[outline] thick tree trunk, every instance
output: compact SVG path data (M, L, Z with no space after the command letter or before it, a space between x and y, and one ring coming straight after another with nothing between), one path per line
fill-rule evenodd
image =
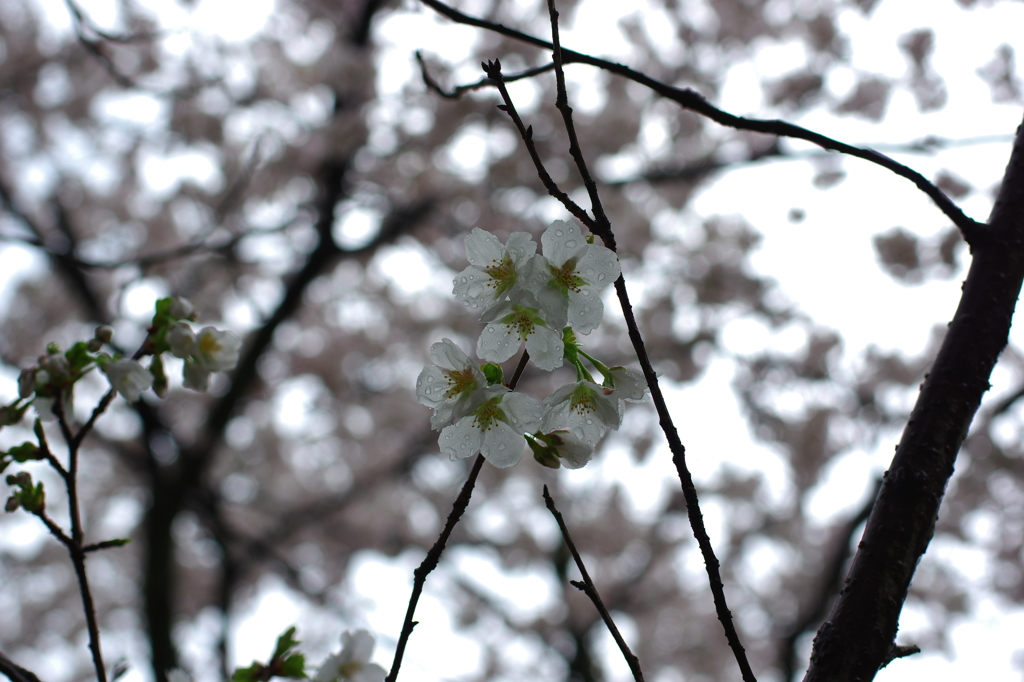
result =
M926 379L874 506L844 586L828 620L818 630L805 682L868 681L893 658L898 619L916 566L933 535L938 510L958 452L985 391L993 368L1007 341L1013 312L1024 278L1024 125L1018 128L1013 150L988 226L969 236L974 259L963 287L963 295L934 364Z

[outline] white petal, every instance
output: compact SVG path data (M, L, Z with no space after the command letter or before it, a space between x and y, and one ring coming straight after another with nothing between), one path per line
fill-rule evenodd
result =
M436 343L431 346L430 353L431 359L440 367L451 370L461 370L472 364L473 364L468 355L458 346L454 342L447 338L443 338L442 341Z
M644 375L638 370L632 368L620 367L611 368L613 376L615 395L621 399L633 402L642 402L645 398L648 387Z
M577 333L588 334L599 326L603 318L603 303L600 296L595 288L588 285L583 285L579 292L573 291L568 291L568 308L567 325L572 327Z
M620 264L614 252L604 246L593 244L588 246L586 252L578 262L575 270L577 274L590 284L600 290L615 282L621 273Z
M509 425L522 434L535 432L540 426L543 410L541 404L533 397L522 393L512 392L504 396L501 403L501 407L507 418Z
M506 243L505 248L512 261L517 267L522 265L536 253L537 245L529 233L523 232L513 232L509 237Z
M563 362L564 345L561 332L546 326L537 325L526 341L526 347L531 359L537 367L546 371L552 371L562 366Z
M433 408L437 407L445 402L448 385L447 379L442 369L435 365L427 365L417 378L416 387L417 400L421 404Z
M522 433L504 422L499 421L491 426L484 435L483 443L480 452L493 465L500 468L505 468L513 466L521 460L526 444Z
M471 265L481 268L487 267L494 261L501 261L504 256L504 248L496 237L492 234L479 228L474 228L465 239L465 244L467 259Z
M493 278L476 266L469 266L460 273L453 281L453 296L466 307L482 307L494 301L495 288L489 285Z
M577 258L583 255L588 244L582 234L579 227L574 223L565 221L555 221L545 231L542 236L543 253L556 267L560 267L571 258Z
M314 679L314 682L335 682L339 677L339 669L343 661L341 657L341 653L332 654L323 662Z
M480 450L484 435L476 425L474 417L470 415L461 419L455 424L443 429L439 438L439 444L441 452L448 455L451 460L464 459L472 456Z
M380 666L371 662L365 666L360 670L349 678L351 682L384 682L386 675L386 671Z
M361 629L353 632L347 632L343 633L342 638L343 647L342 654L346 655L346 661L357 661L361 663L367 663L371 657L375 643L374 637L365 629Z
M510 326L496 322L489 322L485 326L478 341L477 354L480 358L489 362L500 363L509 359L518 351L521 345L521 341L516 330Z

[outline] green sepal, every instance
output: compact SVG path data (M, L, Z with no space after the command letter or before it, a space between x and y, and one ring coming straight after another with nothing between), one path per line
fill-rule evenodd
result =
M48 355L55 355L61 353L61 349L59 345L55 342L50 342L46 347L46 351Z
M503 384L504 381L502 368L498 365L493 363L487 363L481 366L481 369L487 381L488 386Z
M71 368L72 377L77 378L90 364L94 362L94 356L89 352L87 342L79 341L72 346L65 354Z
M547 468L556 469L560 468L560 458L558 457L556 448L551 445L539 439L545 439L543 434L539 433L533 436L524 436L533 454L536 461Z
M166 374L161 354L154 355L149 367L149 371L154 376L153 391L161 398L165 398L168 392L168 378Z

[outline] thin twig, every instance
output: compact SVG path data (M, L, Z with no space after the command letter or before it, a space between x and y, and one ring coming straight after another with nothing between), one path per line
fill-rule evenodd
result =
M484 62L481 66L498 89L505 103L497 107L506 112L510 117L519 131L534 164L540 179L549 193L565 206L567 210L585 225L593 231L595 223L593 219L563 191L559 188L545 168L534 143L532 132L532 126L526 127L516 109L504 84L499 60Z
M447 91L429 74L426 63L421 52L417 49L415 56L420 67L421 75L425 85L440 96L447 99L459 99L467 92L473 91L495 85L490 78L484 78L470 84L458 85L451 91ZM541 66L531 68L515 74L511 74L504 77L504 82L511 82L536 76L545 73L554 69L554 63L549 63Z
M414 583L401 633L396 647L396 651L391 670L384 682L395 682L401 665L408 639L418 622L413 620L416 607L428 574L436 568L450 535L468 506L477 479L484 461L483 454L478 454L467 480L455 501L443 529L421 564L414 572ZM509 390L514 390L529 358L528 354L525 350L511 379L508 383Z
M561 513L558 511L546 485L543 486L543 495L547 507L554 517L559 527L565 542L581 574L583 581L570 580L570 584L585 593L591 600L617 644L626 661L629 666L635 680L640 682L644 680L638 657L631 650L619 631L603 602L568 531Z
M451 533L468 506L476 480L484 463L484 456L478 454L467 480L455 501L443 530L421 564L414 572L414 583L401 633L397 645L392 667L384 682L395 682L401 665L408 639L418 622L412 619L427 576L437 565Z
M737 129L805 140L829 150L857 157L879 165L909 180L930 197L939 208L960 230L965 240L972 245L987 232L983 230L984 224L971 219L936 186L919 173L874 150L855 147L782 120L752 119L733 115L714 106L697 92L689 88L680 88L664 83L623 65L569 50L562 49L563 63L581 63L597 67L642 84L664 97L721 125ZM458 23L480 27L541 48L553 49L552 43L496 23L469 16L437 0L420 0L425 4Z
M22 667L15 663L4 654L0 652L0 674L6 675L12 682L40 682L39 678L32 672Z

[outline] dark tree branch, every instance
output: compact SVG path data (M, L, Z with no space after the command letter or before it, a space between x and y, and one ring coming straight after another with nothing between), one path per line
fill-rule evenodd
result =
M15 663L4 654L0 652L0 673L8 677L11 682L40 682L40 679L33 673Z
M482 66L489 79L495 83L505 103L498 107L509 115L519 131L537 171L539 178L551 196L557 199L574 216L593 231L595 225L594 221L584 209L577 204L563 191L559 188L545 168L533 140L532 127L526 127L514 106L507 90L504 85L500 61L496 60L485 62Z
M401 633L398 640L392 667L384 682L396 682L408 640L418 622L414 620L415 609L427 576L437 565L451 533L468 506L476 480L484 462L484 457L478 454L466 482L455 501L442 532L419 567L414 572L414 583Z
M982 225L967 216L936 186L919 173L874 150L858 148L784 121L753 119L733 115L715 107L697 92L689 88L680 88L664 83L623 65L569 50L561 50L563 63L581 63L603 69L646 86L660 95L721 125L742 130L806 140L826 149L857 157L879 165L909 180L929 196L938 207L960 230L966 241L971 245L983 235ZM469 16L437 0L420 0L425 4L458 23L475 26L501 34L544 49L553 49L552 43L496 23Z
M789 626L780 646L779 659L784 681L791 682L799 672L796 646L799 639L803 634L821 623L827 614L830 602L840 591L844 577L843 570L852 552L851 543L854 533L868 517L873 506L881 485L880 478L875 484L862 508L835 533L833 553L824 569L819 571L816 595L804 607L803 612L793 624Z
M1020 126L984 240L974 245L974 256L957 309L932 368L924 383L868 522L843 589L828 619L817 632L806 682L837 682L870 680L892 655L899 616L915 569L933 534L939 507L957 455L988 385L991 372L1007 341L1014 309L1024 278L1024 126Z
M647 352L630 303L624 279L621 275L614 283L627 326L628 334L640 363L659 417L659 422L668 442L686 501L688 518L705 563L717 615L723 626L727 640L740 668L744 682L755 682L756 678L750 666L727 604L718 561L705 528L696 489L685 461L685 449L678 435ZM582 222L601 238L609 249L616 250L614 233L601 205L595 182L589 172L577 140L562 75L563 52L557 42L557 14L550 0L549 5L555 42L553 58L559 78L558 104L570 139L570 150L590 195L595 219L591 218L567 197L561 202L575 215L582 213ZM516 113L506 90L499 86L505 105L505 109L513 118L529 150L533 139L530 129L526 129ZM531 153L540 176L554 196L564 195L550 179L534 149ZM496 61L483 66L496 83L500 83L500 65Z
M474 83L456 86L452 91L446 91L429 73L425 61L420 51L416 51L415 56L419 65L424 84L431 90L446 99L459 99L467 92L478 90L487 87L496 85L490 78L483 78ZM537 67L531 68L519 73L506 76L503 79L505 83L532 77L553 70L555 66L553 62Z
M543 496L547 507L556 520L565 542L584 581L569 581L572 585L587 595L593 603L620 650L637 682L643 682L644 679L638 658L631 650L619 631L603 602L568 531L561 513L557 509L553 500L549 493L547 485L543 486Z

